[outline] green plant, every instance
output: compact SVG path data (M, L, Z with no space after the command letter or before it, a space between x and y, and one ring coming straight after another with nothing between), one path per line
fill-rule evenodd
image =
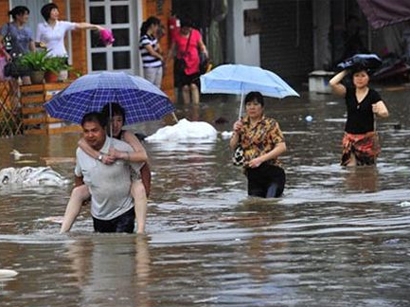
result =
M45 62L44 64L45 66L45 70L53 72L54 74L58 74L60 71L65 70L69 70L70 66L70 65L67 64L67 59L64 57L48 57Z
M47 62L48 62L50 58L47 53L50 52L46 50L43 50L39 51L29 52L25 54L18 58L18 63L26 69L32 71L46 71L47 69Z

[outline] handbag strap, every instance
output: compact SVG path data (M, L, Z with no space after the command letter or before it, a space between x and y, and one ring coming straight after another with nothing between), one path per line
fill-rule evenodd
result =
M191 37L192 30L191 28L188 38L187 43L185 49L185 51L181 54L183 59L183 57L184 57L188 50L189 45Z
M11 31L10 30L10 24L8 21L7 26L7 32L3 38L3 45L5 40L5 39L10 36Z

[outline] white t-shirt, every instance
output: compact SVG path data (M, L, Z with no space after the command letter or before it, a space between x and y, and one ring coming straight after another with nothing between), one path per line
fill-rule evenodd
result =
M76 29L76 23L72 22L64 21L57 21L54 27L52 27L46 22L39 23L37 27L36 42L42 42L46 44L47 50L50 50L49 55L51 56L68 57L67 51L65 47L64 40L66 32Z
M76 156L77 160L75 170L75 176L83 176L83 181L88 187L91 194L91 213L93 217L102 220L111 220L121 215L129 210L134 206L130 190L131 186L131 167L138 173L144 163L132 163L122 160L117 160L113 165L106 165L85 153L81 148L77 148ZM100 152L107 153L111 144L116 150L132 152L133 150L131 146L125 142L107 137L105 142Z

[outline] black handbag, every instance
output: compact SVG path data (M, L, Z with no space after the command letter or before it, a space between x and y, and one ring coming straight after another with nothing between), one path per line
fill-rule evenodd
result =
M174 75L175 73L178 77L179 76L183 75L186 67L186 63L184 57L186 55L189 45L191 37L191 33L190 31L189 35L185 49L185 51L179 55L181 56L174 59Z
M174 69L175 73L179 75L184 73L184 71L186 67L186 63L184 59L182 58L176 58L174 62Z
M7 77L17 78L19 77L21 73L19 67L19 66L16 62L16 60L15 60L8 62L4 67L4 76Z

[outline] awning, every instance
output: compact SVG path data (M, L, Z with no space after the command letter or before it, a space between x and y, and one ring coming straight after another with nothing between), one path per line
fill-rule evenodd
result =
M357 0L357 1L363 12L366 16L369 23L372 27L376 29L387 26L397 23L405 21L410 20L410 0Z

